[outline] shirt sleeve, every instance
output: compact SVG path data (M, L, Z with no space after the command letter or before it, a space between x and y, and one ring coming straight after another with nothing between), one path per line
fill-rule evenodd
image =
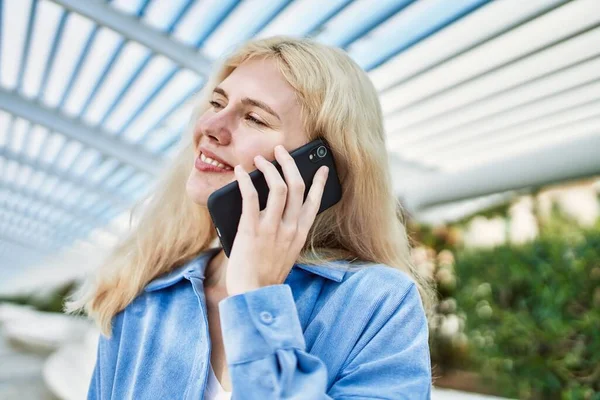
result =
M101 358L99 357L100 353L100 348L102 344L102 338L99 338L96 356L96 361L88 390L87 400L93 400L102 399L101 382Z
M219 303L221 323L227 361L233 387L232 400L255 399L430 399L431 379L427 324L418 293L414 285L407 291L400 305L381 326L371 340L354 354L354 351L331 387L327 389L327 370L322 360L306 351L306 345L291 290L287 284L269 286L226 298Z
M101 400L114 397L113 389L114 385L114 379L116 371L120 348L120 340L123 321L123 312L116 314L112 321L113 328L111 337L107 338L103 334L99 334L96 357L96 361L88 389L87 400Z
M102 399L102 363L103 359L100 355L103 349L106 345L106 339L101 334L98 340L98 346L96 352L96 363L94 366L94 372L92 372L92 377L88 391L87 400L93 400Z

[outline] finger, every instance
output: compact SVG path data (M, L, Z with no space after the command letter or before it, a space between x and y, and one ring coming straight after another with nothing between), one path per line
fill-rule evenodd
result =
M320 207L322 197L329 172L328 166L324 166L319 169L315 175L305 202L302 208L301 215L299 220L298 229L299 233L305 236L307 235L312 225Z
M278 227L280 223L285 206L287 194L287 185L274 165L261 156L255 156L255 164L260 171L264 174L269 190L266 207L264 211L264 220L269 224L273 224L272 227Z
M301 212L304 198L305 186L303 179L294 160L284 147L280 145L275 148L275 156L282 168L287 186L288 190L286 204L282 220L292 224L296 224Z
M258 219L259 211L258 195L249 175L240 164L234 168L234 174L238 182L242 198L242 215L240 221L246 221L255 223Z

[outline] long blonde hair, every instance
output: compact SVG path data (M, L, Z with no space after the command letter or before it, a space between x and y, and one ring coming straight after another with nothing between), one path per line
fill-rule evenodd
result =
M401 209L393 192L386 148L382 114L377 92L365 72L343 51L308 40L286 37L273 37L248 42L224 60L204 88L179 150L171 165L160 179L146 206L137 226L116 248L100 269L72 296L65 308L67 312L84 311L95 320L104 334L110 336L112 318L132 301L151 280L185 263L209 247L215 238L214 228L206 208L196 204L187 196L185 185L193 163L192 129L195 119L208 109L208 99L214 88L242 63L252 58L266 58L274 60L283 76L296 92L301 109L304 126L310 140L320 136L328 142L335 156L337 169L343 189L342 199L339 203L317 216L297 262L308 264L320 264L333 260L355 260L385 264L410 274L418 285L426 311L431 303L432 295L427 283L419 276L410 260L408 238L401 216Z

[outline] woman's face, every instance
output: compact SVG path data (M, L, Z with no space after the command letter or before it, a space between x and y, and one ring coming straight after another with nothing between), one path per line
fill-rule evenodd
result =
M278 70L274 61L266 59L246 61L234 70L212 93L211 106L197 121L194 130L194 140L195 156L191 163L192 170L187 182L187 193L197 204L206 205L209 195L214 191L234 180L233 167L239 164L248 172L255 169L253 159L259 154L269 160L274 160L274 147L281 144L290 152L307 142L307 136L303 129L300 112L301 110L292 87L288 84Z

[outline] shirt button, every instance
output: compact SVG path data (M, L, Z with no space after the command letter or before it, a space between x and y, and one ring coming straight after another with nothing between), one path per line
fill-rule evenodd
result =
M273 317L271 313L264 311L260 313L260 318L263 323L269 325L267 324L271 324L273 321Z

